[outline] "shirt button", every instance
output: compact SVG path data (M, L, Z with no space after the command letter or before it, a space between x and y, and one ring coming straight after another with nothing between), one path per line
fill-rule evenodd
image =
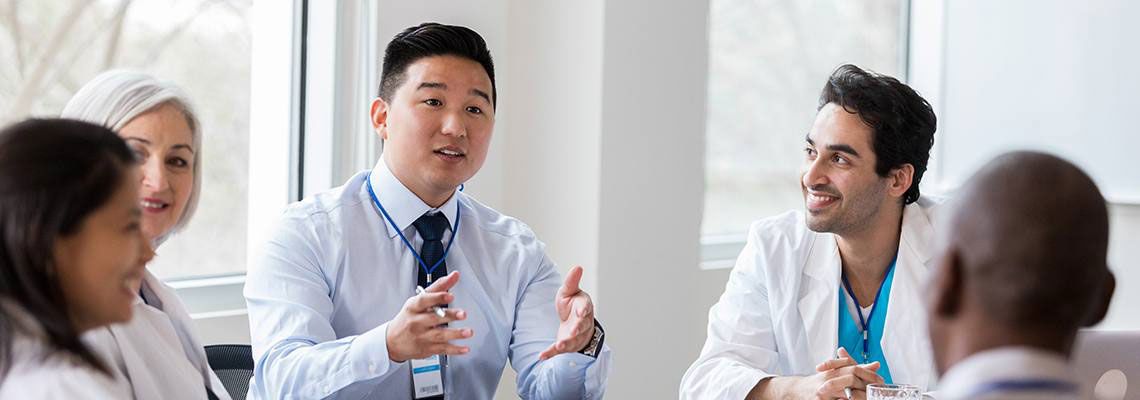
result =
M370 362L368 366L368 369L371 374L376 374L376 372L377 368L375 363Z

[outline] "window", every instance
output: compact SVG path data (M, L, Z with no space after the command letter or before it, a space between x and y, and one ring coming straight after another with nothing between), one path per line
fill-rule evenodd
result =
M116 68L140 70L185 88L201 119L203 136L202 187L198 211L186 229L163 244L149 269L159 277L168 280L244 273L248 246L251 142L251 104L252 0L44 1L12 1L0 5L0 57L8 61L0 65L0 118L5 124L29 116L56 116L75 91L100 72ZM276 132L279 141L290 142L289 129ZM281 205L288 201L287 188L276 194ZM279 39L288 50L292 39L287 35ZM288 171L287 162L276 169ZM290 2L282 2L281 7L291 8Z
M903 79L905 57L907 0L856 2L838 0L797 1L791 0L710 0L708 108L706 131L706 188L702 227L702 243L704 267L730 266L742 246L745 234L751 221L803 207L798 179L804 138L814 119L818 95L830 73L839 65L849 63Z

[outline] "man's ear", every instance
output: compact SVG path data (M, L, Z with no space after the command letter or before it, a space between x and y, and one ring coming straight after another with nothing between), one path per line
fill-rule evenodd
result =
M381 98L377 97L372 101L370 109L370 119L373 127L382 141L388 139L387 120L389 105Z
M1110 271L1106 271L1107 273L1105 281L1099 297L1094 304L1095 308L1083 327L1091 327L1101 322L1107 314L1115 288L1115 275Z
M890 179L890 185L888 188L888 192L891 196L902 198L912 185L915 170L913 165L909 164L904 164L890 170L887 177Z
M960 256L957 250L951 246L939 258L928 289L930 298L929 311L932 318L937 317L951 319L955 317L960 313L963 306L964 294L964 271Z

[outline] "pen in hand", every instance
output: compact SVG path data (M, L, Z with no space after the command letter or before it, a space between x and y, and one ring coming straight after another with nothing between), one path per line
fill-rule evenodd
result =
M437 306L433 306L432 311L438 316L442 318L446 316L445 312L442 308ZM425 291L422 286L416 285L416 295L422 295Z
M851 387L845 387L844 389L844 393L846 397L846 399L850 400L854 399L852 389ZM836 358L835 356L836 359L841 359L837 348Z

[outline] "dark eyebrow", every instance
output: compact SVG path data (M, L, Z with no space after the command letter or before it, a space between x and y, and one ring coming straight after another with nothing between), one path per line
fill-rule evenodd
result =
M471 89L470 93L477 96L482 98L485 100L489 103L491 102L490 96L485 92L481 90L477 89Z
M832 151L847 153L857 158L861 158L859 153L851 146L846 144L832 144L826 146L826 149ZM815 142L807 135L805 135L805 139L809 145L815 146Z
M435 89L447 90L448 86L444 83L438 82L424 82L417 86L417 90L426 88ZM479 89L471 89L470 94L477 96L482 98L488 102L491 102L490 95L483 91Z
M860 157L859 153L852 147L850 145L842 144L833 144L826 146L826 149L833 151L847 153L857 158Z
M417 90L427 88L447 90L447 85L444 83L436 82L424 82L417 86Z

